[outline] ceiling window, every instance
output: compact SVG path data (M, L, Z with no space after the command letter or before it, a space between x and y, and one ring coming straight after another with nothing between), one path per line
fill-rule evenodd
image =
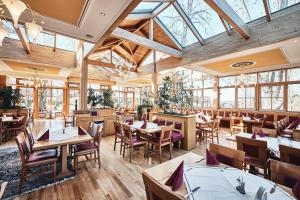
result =
M133 11L132 13L150 13L154 11L155 9L161 5L161 2L141 2Z
M41 45L52 47L54 47L54 34L50 32L44 32L46 31L42 32L37 36L37 37L35 41L34 42L32 38L29 34L28 38L29 36L29 41L36 44Z
M285 79L285 71L283 70L278 70L276 71L271 71L259 73L259 82L262 83L268 83L279 82L283 82Z
M16 32L14 27L13 26L12 22L4 20L2 20L3 25L5 29L6 29L8 33L7 37L12 39L16 39L19 40L19 38ZM23 26L22 28L24 29Z
M142 66L153 63L153 51L151 51L151 52L143 62L141 65ZM156 52L156 61L160 61L158 60L163 59L169 57L170 57L170 55L157 51Z
M272 13L286 8L290 6L294 5L300 2L300 0L269 0L269 3L270 9Z
M265 12L263 2L262 0L226 0L227 2L233 9L246 23L254 20L264 16L266 15ZM277 1L279 0L274 0Z
M75 51L76 44L76 40L72 38L68 37L58 34L56 36L56 47L62 49L70 51Z
M288 69L287 72L287 81L300 81L300 68L295 68L291 69Z
M158 18L171 33L181 45L182 46L184 47L194 43L199 42L198 41L191 31L187 26L179 14L176 10L173 5L171 5L161 13L158 16Z
M204 39L205 39L223 32L225 31L225 29L217 13L212 9L202 0L178 0L178 2L185 12L188 17L196 28L202 37Z

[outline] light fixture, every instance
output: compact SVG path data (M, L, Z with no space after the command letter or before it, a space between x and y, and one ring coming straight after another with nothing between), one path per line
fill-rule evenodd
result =
M27 29L28 34L30 35L34 42L35 42L38 36L43 29L40 25L38 25L33 19L33 22L31 23L29 22L25 23L25 25Z
M18 27L18 23L19 19L20 16L27 7L26 6L22 1L18 0L3 0L3 2L9 11L12 17L14 23L14 27L16 28Z
M0 46L2 46L2 43L5 37L7 37L8 33L6 29L3 28L3 26L0 26Z
M107 15L103 12L99 13L102 15L100 16L104 16Z
M251 77L245 73L244 68L245 67L252 66L250 65L255 65L255 62L251 61L246 61L244 62L240 62L232 64L231 67L236 68L241 68L240 72L235 76L235 81L236 85L241 86L239 87L243 88L251 83Z

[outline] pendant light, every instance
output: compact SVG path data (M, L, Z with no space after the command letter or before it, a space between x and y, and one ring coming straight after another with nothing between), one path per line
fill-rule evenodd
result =
M29 22L25 23L25 25L27 29L27 31L29 35L32 39L35 42L38 36L43 29L42 26L38 25L34 19L32 22Z

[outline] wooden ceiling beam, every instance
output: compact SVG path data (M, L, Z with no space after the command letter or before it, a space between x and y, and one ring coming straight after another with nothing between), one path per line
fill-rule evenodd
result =
M167 46L157 42L153 41L141 36L135 34L120 28L116 28L112 33L112 36L118 38L143 46L147 48L155 50L177 57L182 57L183 53L180 51Z
M189 28L195 36L200 43L201 44L203 45L204 43L203 39L200 34L199 32L188 17L184 10L182 8L177 1L173 1L175 2L173 4L175 8L179 14L182 18L185 23Z
M266 15L267 21L270 22L271 20L271 16L269 2L268 0L263 0L264 7Z
M104 62L96 60L88 60L88 65L94 65L104 67L115 69L116 68L115 64L109 63ZM129 71L127 66L122 66L122 70L134 72L137 71L133 68L130 70Z
M148 19L152 17L152 13L131 13L133 14L129 14L126 18L128 20L141 20Z
M109 37L114 30L114 29L118 27L121 22L135 9L142 0L132 0L122 13L119 16L115 21L98 40L92 49L87 54L85 57L87 58L97 49L102 46L103 42L105 41L107 37Z
M23 34L19 26L19 24L17 28L14 27L15 30L17 34L24 49L27 54L30 54L30 46L29 41L26 35L27 34Z
M249 31L247 25L232 8L226 1L222 0L204 0L209 6L217 12L217 14L227 21L236 31L240 33L240 35L246 39L249 39L250 36Z

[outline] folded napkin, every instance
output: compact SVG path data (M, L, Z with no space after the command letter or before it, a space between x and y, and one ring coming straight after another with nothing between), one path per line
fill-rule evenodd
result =
M300 199L300 178L295 185L292 190L293 194L295 195L297 199Z
M259 136L261 137L265 137L266 136L264 132L263 133L262 129L260 129Z
M206 159L207 165L219 165L219 163L215 156L207 149L206 150Z
M180 165L177 168L166 182L165 185L170 186L171 186L173 192L174 191L175 191L179 189L183 182L184 161L182 161Z
M147 120L144 119L144 122L142 126L141 125L141 129L146 129L147 125Z
M87 135L87 133L84 129L79 126L78 127L78 135Z
M252 137L251 135L251 139L256 139L256 132L253 132Z
M38 141L42 141L49 140L49 129L43 133L37 140Z
M129 124L127 125L133 125L133 121L135 121L133 119L129 119L125 121Z

